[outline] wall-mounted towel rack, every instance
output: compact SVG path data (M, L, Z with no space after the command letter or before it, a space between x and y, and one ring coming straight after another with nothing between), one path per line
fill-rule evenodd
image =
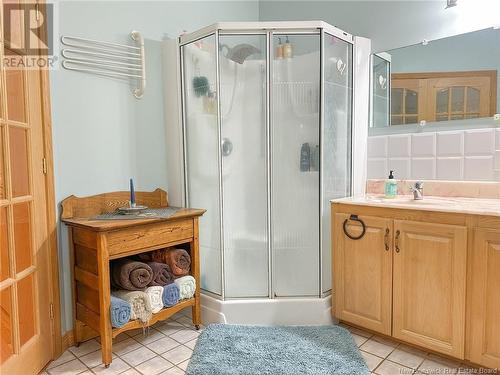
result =
M65 69L90 73L124 79L132 78L138 81L138 87L133 90L133 95L138 99L143 96L146 84L144 39L138 31L132 31L130 37L136 42L137 46L131 46L122 44L100 41L78 37L68 36L61 36L61 42L64 47L61 52L63 58L62 65Z

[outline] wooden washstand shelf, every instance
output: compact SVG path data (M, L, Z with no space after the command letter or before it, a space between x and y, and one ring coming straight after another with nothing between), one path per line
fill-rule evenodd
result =
M206 210L182 208L169 218L153 218L134 220L96 220L90 219L100 214L112 212L128 203L129 192L116 192L81 198L70 196L62 202L62 219L70 228L71 264L73 279L74 330L76 345L89 338L101 335L102 361L107 368L112 360L112 339L122 332L144 327L166 319L185 308L191 307L193 323L197 329L201 323L200 288L200 268L198 226L199 217L203 215ZM120 328L112 328L110 317L110 260L121 258L173 246L182 246L189 251L191 258L191 275L196 279L196 289L194 297L180 302L153 315L149 322L145 325L138 321L131 321ZM152 192L136 192L136 200L138 204L153 208L168 207L167 193L160 188Z
M154 324L159 321L165 320L179 311L187 307L191 307L195 305L195 298L191 298L186 300L181 301L175 305L167 308L163 308L162 310L157 313L153 314L152 318L148 322L145 326L140 321L136 320L130 321L120 328L112 328L112 337L114 338L123 332L136 329L150 326Z

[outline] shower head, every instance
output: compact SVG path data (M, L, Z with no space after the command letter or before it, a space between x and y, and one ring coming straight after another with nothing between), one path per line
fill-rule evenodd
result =
M249 44L242 43L244 44L239 44L231 48L225 44L221 45L220 50L221 50L225 47L227 50L226 57L231 60L239 64L243 64L244 61L250 56L261 52L259 49Z

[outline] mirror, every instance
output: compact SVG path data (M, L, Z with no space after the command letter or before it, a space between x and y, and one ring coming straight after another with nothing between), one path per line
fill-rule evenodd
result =
M425 125L455 125L459 128L474 126L485 121L478 119L490 118L500 112L499 76L500 64L500 28L490 28L483 30L463 34L379 53L372 55L372 96L371 100L372 116L370 127L381 128L420 124Z

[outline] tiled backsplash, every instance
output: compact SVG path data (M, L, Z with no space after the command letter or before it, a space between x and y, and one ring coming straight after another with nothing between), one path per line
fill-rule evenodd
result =
M390 170L394 170L396 179L433 180L500 181L500 129L489 128L483 129L460 130L376 136L369 136L368 141L368 179L376 179L387 178Z

